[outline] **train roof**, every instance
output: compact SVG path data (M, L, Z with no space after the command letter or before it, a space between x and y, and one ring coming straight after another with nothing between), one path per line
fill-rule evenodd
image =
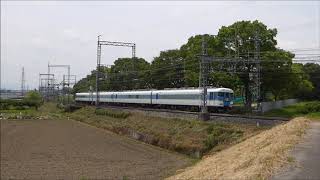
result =
M103 95L110 95L114 93L119 94L133 94L140 95L138 94L144 95L142 94L147 94L151 93L151 91L154 93L180 93L184 94L193 93L201 93L199 92L203 89L196 88L198 89L173 89L157 90L146 90L128 91L117 91L109 92L103 91L98 94ZM229 88L208 88L207 91L210 92L226 92L233 93L233 90ZM89 93L90 92L87 92L83 93L76 93L76 95L88 95ZM96 93L94 92L91 94L95 95Z

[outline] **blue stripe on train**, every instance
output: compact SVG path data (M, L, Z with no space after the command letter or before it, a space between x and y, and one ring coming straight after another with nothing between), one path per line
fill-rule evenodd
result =
M225 107L229 107L230 105L230 101L224 101L224 105Z

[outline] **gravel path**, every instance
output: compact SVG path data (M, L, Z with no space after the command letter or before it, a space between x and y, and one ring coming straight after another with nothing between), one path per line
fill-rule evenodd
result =
M123 137L116 135L104 130L88 126L75 121L61 120L1 120L1 179L20 179L24 178L29 179L82 179L80 178L101 179L161 179L176 172L175 171L191 164L191 160L183 156L168 152L164 150Z
M320 122L311 122L311 128L307 130L307 133L305 137L303 142L299 144L294 148L290 154L291 157L293 157L296 163L292 166L287 167L270 179L277 180L302 180L306 179L311 180L320 180Z

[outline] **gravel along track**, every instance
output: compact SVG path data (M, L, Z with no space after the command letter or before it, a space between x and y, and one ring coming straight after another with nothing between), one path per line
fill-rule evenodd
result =
M102 179L160 179L173 174L177 170L185 167L191 165L192 161L184 156L169 152L162 149L123 137L117 135L101 129L96 128L71 120L0 120L1 126L1 179Z

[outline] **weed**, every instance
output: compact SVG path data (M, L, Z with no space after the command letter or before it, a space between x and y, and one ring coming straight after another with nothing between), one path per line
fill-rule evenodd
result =
M287 161L291 163L295 161L295 158L290 156L288 158L287 156Z
M130 113L126 112L118 112L105 109L96 109L95 112L96 115L102 115L111 117L115 118L124 119L130 116Z
M316 115L320 112L320 101L312 101L310 102L302 102L292 105L280 109L276 109L266 113L266 116L274 116L285 117L290 118L299 116L303 116L307 115L308 116L310 115L316 118L320 117L320 116Z
M218 145L221 144L227 143L235 140L243 136L243 131L233 129L224 124L211 124L207 129L208 136L207 137L204 142L206 150L209 150Z

